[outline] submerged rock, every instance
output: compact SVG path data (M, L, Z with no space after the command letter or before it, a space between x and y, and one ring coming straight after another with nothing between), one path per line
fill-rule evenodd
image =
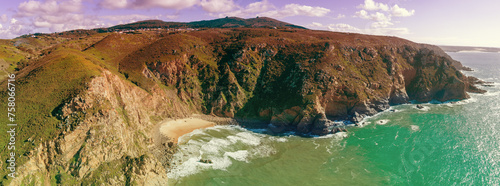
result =
M200 159L199 162L207 164L212 164L213 163L212 160L208 159Z

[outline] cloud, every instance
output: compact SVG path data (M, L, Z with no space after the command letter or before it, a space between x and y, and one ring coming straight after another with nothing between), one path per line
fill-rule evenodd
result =
M389 6L386 4L381 3L377 3L372 0L365 0L364 3L365 4L358 5L357 8L363 9L365 10L376 11L378 10L387 11L389 10Z
M389 16L391 15L387 16L384 14L380 12L376 12L375 14L371 14L370 16L372 20L379 22L390 22L391 20L391 16Z
M79 12L83 7L81 0L70 0L64 1L48 0L43 2L31 0L29 1L23 2L18 6L17 13L14 15L17 17L27 17L34 16L42 14L61 15L68 13Z
M90 16L83 14L83 5L81 0L73 0L59 1L53 0L41 1L29 0L19 4L10 25L9 30L12 34L25 34L31 32L36 29L45 28L52 32L57 32L74 29L83 29L92 28L104 24L98 20L96 16ZM22 20L30 20L28 21L20 21Z
M160 19L164 18L169 19L173 19L177 18L177 15L152 15L154 16L148 15L135 14L132 14L128 15L114 15L100 16L99 18L102 20L107 20L120 23L121 24L125 23L129 23L138 21L143 20Z
M238 7L233 0L102 0L98 5L103 8L110 9L149 9L154 8L175 9L179 10L196 6L200 6L204 10L209 13L226 12L230 11Z
M359 32L362 30L347 24L341 23L337 23L339 24L332 24L328 26L328 29L332 31L345 32Z
M356 12L354 17L358 17L364 19L370 19L370 16L369 16L367 11L363 10L359 10L361 11Z
M261 0L263 1L255 2L250 4L245 7L238 7L238 9L233 11L221 13L213 16L220 17L230 16L243 17L249 17L262 16L276 18L282 18L296 16L323 17L332 10L325 8L316 6L316 7L309 6L305 5L301 5L292 3L293 4L288 4L281 8L276 7L267 0Z
M385 22L375 22L371 24L371 27L374 28L384 28L394 25L392 22L387 21Z
M118 9L125 8L129 5L127 0L104 0L97 4L101 7L109 9Z
M224 12L228 12L238 7L237 6L232 0L202 0L200 3L200 4L203 9L204 10L210 13Z
M312 23L308 25L309 28L339 32L361 33L363 34L382 35L405 35L410 34L410 32L408 28L392 28L390 27L373 25L373 24L369 27L362 29L359 28L348 24L342 23L331 24L325 25L321 23L316 22L312 22Z
M362 30L363 33L381 35L403 35L411 33L408 28L394 28L393 26L395 25L392 20L393 17L406 17L414 15L415 10L409 10L400 7L396 4L391 7L387 4L375 2L374 0L365 0L364 3L357 6L361 10L356 12L354 17L374 21Z
M133 2L129 2L129 7L139 9L157 8L174 9L182 9L192 7L200 3L199 2L198 0L137 0Z
M295 16L299 16L322 17L329 13L331 10L323 7L302 5L291 3L293 4L288 4L281 8L277 8L267 0L260 1L251 3L244 7L239 6L232 0L101 0L98 5L103 8L110 9L146 9L153 8L176 9L183 9L197 6L201 7L204 11L208 12L210 16L219 17L231 16L242 17L267 16L267 17L280 18ZM346 16L339 14L339 19Z
M342 14L338 14L336 18L334 19L341 19L346 17L346 15Z
M314 27L324 27L323 24L317 22L313 22L309 25L307 26Z
M390 22L391 20L391 15L385 15L384 13L378 12L370 14L364 10L363 10L356 12L355 18L356 17L360 17L358 18L366 19L378 22Z
M406 17L414 15L415 11L416 10L408 10L404 8L398 7L400 6L396 4L390 8L388 4L378 3L372 0L365 0L363 4L358 5L357 8L362 9L360 12L363 11L366 13L366 11L376 11L380 10L386 12L390 12L391 17L392 16L399 17Z
M391 10L392 15L396 17L406 17L414 15L415 11L415 10L408 11L408 10L404 8L400 8L398 5L394 5Z
M313 22L309 25L308 25L309 27L318 28L318 29L334 31L339 32L355 32L360 33L363 31L360 29L355 27L348 24L342 23L333 24L325 25L322 24L317 22Z
M138 14L126 15L115 15L103 16L89 15L85 13L83 2L88 0L29 0L20 3L9 21L7 15L0 16L0 21L9 22L8 26L3 24L0 30L0 37L5 38L10 38L25 34L37 32L58 32L77 29L90 29L100 27L109 26L120 23L128 23L148 19L175 19L178 15L142 15ZM142 5L147 6L158 5L174 7L179 7L188 6L184 3L190 4L194 0L176 1L155 1L151 0L147 1L143 0L140 2L138 0L133 3L144 3ZM131 7L138 4L130 4L130 1L124 0L104 0L99 2L98 6L109 8L116 8Z
M301 16L318 17L322 17L326 15L326 14L330 12L330 9L325 8L316 6L316 7L309 6L305 5L293 4L286 4L282 9L259 13L258 15L260 16L264 16L276 18L281 18L295 16Z
M9 26L2 26L2 28L0 28L0 38L12 38L23 34L28 33L32 30L33 30L33 26L30 25L30 23L23 20L19 20L12 18Z
M219 15L213 15L211 16L220 17L230 16L243 17L249 17L249 16L253 17L258 13L267 11L271 9L275 9L275 6L267 1L267 0L251 3L245 7L241 7L238 9L233 11L217 14Z

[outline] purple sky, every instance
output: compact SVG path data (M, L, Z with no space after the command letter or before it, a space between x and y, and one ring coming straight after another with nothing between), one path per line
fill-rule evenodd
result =
M149 19L158 19L166 21L179 21L183 22L212 19L228 16L234 16L246 18L258 16L265 16L314 29L382 35L388 35L402 37L416 42L447 45L487 46L500 47L500 1L494 0L387 0L295 0L288 1L276 0L127 0L30 0L26 1L8 0L2 0L0 11L0 38L11 38L30 33L43 32L55 32L83 28L107 27L114 25Z

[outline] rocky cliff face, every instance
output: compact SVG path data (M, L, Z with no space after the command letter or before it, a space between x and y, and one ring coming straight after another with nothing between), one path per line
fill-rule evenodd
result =
M169 35L123 59L120 63L122 73L133 73L129 66L139 67L136 61L141 61L143 69L153 75L147 77L152 81L159 80L165 85L177 88L179 97L185 100L189 100L202 112L219 116L260 120L264 123L271 123L273 131L294 130L304 133L324 134L329 132L335 124L329 120L348 120L358 123L362 118L387 109L390 105L406 103L412 100L423 102L434 100L443 101L468 98L467 91L478 91L457 68L463 69L460 63L452 59L438 47L415 43L398 38L301 30L286 31L243 29L231 30L208 30L179 35ZM131 81L143 82L143 79Z
M122 185L126 184L137 185L167 185L166 168L168 164L167 157L173 153L172 143L166 138L160 135L157 124L162 118L175 117L186 117L191 114L192 110L180 101L175 95L168 91L156 89L149 93L115 75L108 71L103 71L102 75L93 79L85 92L54 110L54 115L61 120L60 126L64 131L56 138L42 143L29 153L29 161L19 168L17 178L11 181L10 185L22 185L28 183L34 183L35 185L80 183L89 184Z
M306 134L325 134L342 130L343 124L333 120L347 120L356 123L365 117L387 109L390 105L406 103L412 100L426 102L434 99L441 101L468 98L467 91L482 92L473 85L478 79L464 76L457 68L462 67L436 47L415 43L398 38L294 29L237 28L233 29L205 29L189 32L140 32L133 34L110 33L93 35L79 39L76 47L72 49L59 49L73 46L76 42L69 42L44 50L38 59L18 73L21 98L27 99L26 104L35 103L42 106L27 111L35 114L25 117L27 128L22 129L23 135L19 137L22 143L24 161L17 171L21 174L15 179L1 182L16 185L31 183L36 185L90 183L116 185L132 184L145 185L165 185L167 180L165 172L175 145L159 133L157 124L164 119L201 114L232 118L241 123L260 123L276 132L291 130ZM66 93L48 93L39 87ZM46 132L37 131L37 127L45 127ZM47 122L57 123L57 126L46 125ZM5 90L0 96L6 96Z

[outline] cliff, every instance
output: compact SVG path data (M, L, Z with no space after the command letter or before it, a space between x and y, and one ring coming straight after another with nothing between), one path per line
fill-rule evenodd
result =
M166 36L148 46L129 55L120 62L120 72L126 74L128 79L147 90L157 82L176 89L180 98L191 103L201 112L218 116L256 120L273 124L277 133L286 130L294 130L304 133L326 134L333 123L328 120L347 120L358 122L364 117L387 109L389 105L406 103L412 100L427 102L434 99L442 101L468 98L467 90L478 91L457 68L462 67L437 47L411 42L400 38L303 30L235 29L227 30L207 30Z
M20 65L16 72L17 96L19 132L17 149L19 169L17 179L3 177L2 184L51 184L100 183L110 185L136 184L143 185L164 185L167 180L165 172L169 166L169 158L175 149L175 144L166 137L159 134L158 123L166 119L187 117L196 114L233 118L241 123L268 124L275 133L291 130L306 134L326 134L339 129L339 124L331 121L343 119L357 123L364 117L385 110L391 105L406 103L412 100L426 102L434 99L441 101L464 99L468 97L467 91L482 92L472 84L476 79L463 75L459 70L462 66L437 47L412 42L400 38L296 29L287 28L278 29L258 28L218 28L183 31L154 30L120 34L88 32L84 35L71 33L40 35L32 39L21 38L15 39L25 41L24 52L31 57L27 64ZM1 90L1 105L6 107L7 90ZM49 43L48 47L32 47L37 43ZM7 157L6 151L2 151L1 158ZM8 139L1 138L4 147ZM5 78L1 87L6 87ZM6 175L6 170L2 170L2 175ZM0 166L7 166L3 161Z

